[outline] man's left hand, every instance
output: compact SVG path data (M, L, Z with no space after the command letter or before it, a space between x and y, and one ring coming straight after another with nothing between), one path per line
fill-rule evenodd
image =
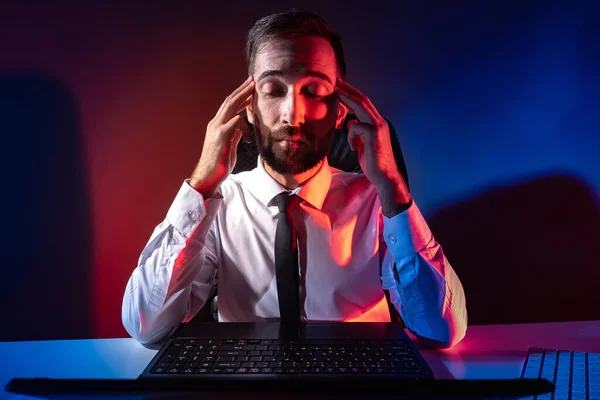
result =
M348 125L348 140L351 150L358 151L358 157L361 168L370 182L374 184L380 193L387 193L386 197L393 197L395 202L409 203L411 199L404 180L398 170L392 149L389 128L387 122L378 112L368 97L346 82L338 78L336 88L339 100L356 114L358 121L351 121Z

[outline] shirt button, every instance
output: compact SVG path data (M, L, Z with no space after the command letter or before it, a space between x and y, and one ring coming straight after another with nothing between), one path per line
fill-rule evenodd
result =
M199 212L194 210L189 212L189 215L192 220L197 220L201 217L200 216Z
M394 235L390 235L389 237L389 241L392 243L396 243L396 237Z

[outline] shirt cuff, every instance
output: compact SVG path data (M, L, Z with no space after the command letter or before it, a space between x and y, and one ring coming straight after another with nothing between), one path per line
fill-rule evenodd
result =
M384 238L389 250L393 256L394 260L398 261L418 252L427 246L433 238L430 230L414 199L411 206L403 212L391 218L384 216L384 231L383 229Z
M215 198L204 199L202 195L189 185L189 179L186 178L167 213L167 221L185 237L189 238L200 224L204 221L212 223L214 217L218 211L223 200L223 197L219 189L216 194Z

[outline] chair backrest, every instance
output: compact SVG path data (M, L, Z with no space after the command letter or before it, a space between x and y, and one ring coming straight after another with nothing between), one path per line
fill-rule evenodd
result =
M348 123L352 120L358 120L354 114L348 114L341 128L335 131L331 148L328 154L328 161L331 166L347 172L363 173L358 160L358 153L351 150L347 140L348 130ZM252 143L246 143L241 139L237 149L237 161L232 173L237 173L254 169L256 165L259 153L252 125L248 124L250 126L252 135ZM193 319L193 321L214 321L218 320L217 311L217 304L218 300L216 283L211 290L205 305ZM399 141L394 128L390 121L386 119L389 129L392 148L398 169L405 181L408 188L409 183L406 166ZM385 291L391 316L393 322L400 322L400 317L396 309L391 303L389 299L389 293Z

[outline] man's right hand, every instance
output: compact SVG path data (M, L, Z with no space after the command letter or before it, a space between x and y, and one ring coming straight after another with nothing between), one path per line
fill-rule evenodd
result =
M254 93L255 83L251 75L245 82L226 98L215 116L208 124L201 157L190 178L190 185L206 198L213 198L219 186L231 173L237 161L237 147L242 135L246 142L251 142L251 136L249 128L242 116L238 115L250 102Z

